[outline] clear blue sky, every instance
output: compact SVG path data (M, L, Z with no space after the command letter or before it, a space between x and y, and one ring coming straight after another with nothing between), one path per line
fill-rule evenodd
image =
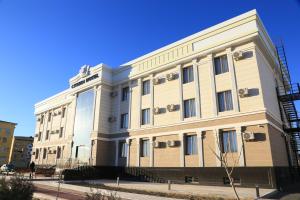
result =
M294 81L300 82L300 61L299 57L300 35L300 2L295 0L270 1L254 0L220 1L176 0L82 0L0 0L0 120L10 121L18 123L15 135L33 135L35 126L34 109L34 104L67 88L69 78L76 74L83 64L95 65L102 62L115 67L137 57L199 31L245 12L255 8L257 9L271 37L275 39L280 37L284 39L289 64Z

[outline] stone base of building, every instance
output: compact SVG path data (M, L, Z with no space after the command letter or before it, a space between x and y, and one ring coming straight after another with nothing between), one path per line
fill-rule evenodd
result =
M223 186L229 185L229 181L226 175L224 168L220 167L206 167L202 168L196 167L166 167L162 168L150 167L122 167L100 166L93 167L83 167L78 169L66 170L65 175L65 180L92 179L115 179L119 176L121 180L141 181L165 183L169 180L175 183L182 183L208 185ZM300 181L298 169L286 167L236 167L233 172L233 177L237 186L246 187L254 187L257 185L263 188L284 188L293 183Z

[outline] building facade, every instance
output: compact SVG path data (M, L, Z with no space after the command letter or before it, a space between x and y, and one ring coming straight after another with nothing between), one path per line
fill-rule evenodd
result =
M1 121L0 119L0 166L4 164L7 164L9 160L9 155L13 137L14 134L14 130L17 124L15 123L5 121Z
M10 149L9 160L8 162L12 164L17 168L27 168L29 165L31 158L33 142L33 137L15 136L14 136L12 140L11 148Z
M40 102L35 105L36 125L32 160L41 165L63 164L72 161L98 166L138 167L153 170L158 173L175 170L173 174L181 174L180 170L199 170L222 169L221 162L216 155L229 155L228 163L249 171L248 176L252 176L250 170L258 170L263 176L267 185L275 179L269 170L296 165L289 143L289 138L282 128L283 123L277 98L276 87L283 84L275 48L256 11L253 10L190 36L126 63L114 69L103 63L93 67L83 66L78 74L69 80L70 87L64 91ZM194 172L184 171L179 179L197 178Z

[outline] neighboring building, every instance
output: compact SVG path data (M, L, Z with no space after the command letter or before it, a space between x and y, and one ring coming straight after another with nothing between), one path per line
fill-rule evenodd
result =
M281 87L284 82L290 82L289 77L282 77L281 67L277 57L276 49L255 10L253 10L202 31L126 63L117 68L112 68L102 63L94 67L83 66L79 74L69 80L70 88L35 105L36 125L32 160L41 165L63 164L69 162L84 163L97 166L139 167L161 178L183 181L192 180L208 184L222 184L227 182L220 162L212 152L230 154L230 163L237 159L237 168L234 175L237 182L252 186L256 183L268 187L275 187L279 169L282 178L288 176L289 169L297 165L294 146L290 142L293 138L284 131L281 116L286 117L285 113L281 115L275 86ZM221 149L217 148L220 141Z
M14 136L10 150L9 159L9 163L13 164L16 168L24 168L28 167L29 164L31 159L32 149L33 137L15 136Z
M15 123L3 121L0 120L0 166L8 163L10 150L13 137L15 128L17 124Z

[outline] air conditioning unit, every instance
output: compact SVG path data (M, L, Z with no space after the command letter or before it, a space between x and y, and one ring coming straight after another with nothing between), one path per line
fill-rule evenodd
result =
M62 111L58 111L58 115L61 115Z
M56 154L56 150L53 150L53 154Z
M159 107L155 107L154 109L153 107L153 113L155 114L159 114L160 112L160 108Z
M110 93L111 98L112 97L116 97L118 94L118 92L116 91L114 91Z
M160 146L160 142L157 141L153 141L153 147L155 148L159 148Z
M243 98L244 97L248 96L249 94L248 88L243 88L238 90L239 96Z
M56 133L59 133L61 131L57 130L56 129Z
M169 141L171 140L167 141L167 145L168 147L172 147L176 146L176 142L174 141Z
M38 123L40 120L41 122L41 118L37 118Z
M48 154L52 154L52 150L48 150Z
M244 132L243 135L244 140L248 141L255 140L255 134L252 132Z
M167 80L170 81L175 79L176 75L175 73L170 73L166 75Z
M55 134L55 131L51 131L51 134Z
M243 58L243 52L241 51L237 51L233 53L233 56L235 60L239 60Z
M171 105L167 105L167 109L170 113L171 112L175 110L175 105L173 104L169 104Z
M35 134L34 137L38 137L38 134Z
M112 116L108 118L108 121L111 122L115 122L116 121L116 117Z
M153 83L154 85L158 85L160 82L160 78L158 77L153 79Z

